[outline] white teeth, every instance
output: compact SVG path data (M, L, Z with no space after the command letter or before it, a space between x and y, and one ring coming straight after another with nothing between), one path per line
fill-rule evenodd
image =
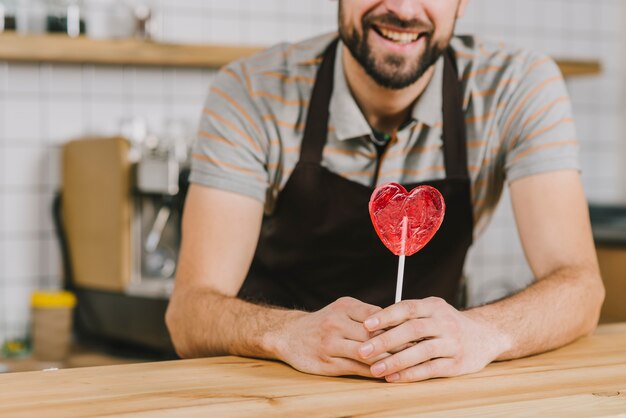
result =
M400 32L396 32L392 31L382 28L378 28L383 35L385 37L396 42L404 44L416 41L419 37L419 34L414 33Z

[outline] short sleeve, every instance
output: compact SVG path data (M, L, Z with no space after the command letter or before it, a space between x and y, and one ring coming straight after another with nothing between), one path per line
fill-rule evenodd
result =
M261 119L239 69L239 64L231 64L218 73L211 85L203 109L196 140L192 152L190 182L250 196L264 203L268 184L267 157L269 144Z
M526 57L525 71L506 102L502 117L499 122L503 138L502 146L506 149L505 166L505 174L508 182L530 175L551 171L567 169L580 170L578 155L579 149L569 96L562 76L556 63L547 56L533 54Z

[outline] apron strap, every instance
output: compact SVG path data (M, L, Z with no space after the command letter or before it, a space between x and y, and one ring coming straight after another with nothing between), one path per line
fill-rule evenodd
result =
M469 175L467 165L467 143L466 136L465 117L463 107L463 99L461 91L461 83L458 78L458 74L454 52L448 47L444 55L443 96L443 142L444 162L447 179L468 179Z
M333 89L335 58L339 38L335 38L327 47L322 56L322 62L317 72L316 79L309 105L301 148L300 155L300 162L312 163L319 164L322 159L323 148L326 142L328 130L329 110L329 104Z

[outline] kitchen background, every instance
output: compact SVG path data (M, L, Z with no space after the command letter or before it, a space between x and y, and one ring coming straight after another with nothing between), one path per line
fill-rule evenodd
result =
M119 132L121 119L144 117L153 132L162 132L168 121L183 121L194 131L214 70L92 65L26 64L0 62L0 341L26 334L29 318L29 294L35 288L58 288L61 284L60 254L50 214L52 198L59 185L59 150L62 142L87 135L113 135ZM470 0L467 16L458 23L457 33L476 33L487 39L543 51L555 57L598 59L603 67L601 75L568 79L580 139L584 185L589 199L594 202L626 202L625 170L626 150L623 131L626 114L626 35L622 29L626 13L626 3L622 0ZM153 2L160 28L157 39L170 42L268 45L283 41L295 41L320 33L335 30L337 2L328 0L162 0ZM505 194L494 220L472 249L467 269L470 286L470 299L475 303L494 299L523 286L531 280L517 236L508 198Z

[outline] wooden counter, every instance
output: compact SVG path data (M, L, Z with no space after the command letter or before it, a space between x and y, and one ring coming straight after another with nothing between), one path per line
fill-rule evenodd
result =
M473 375L408 384L391 384L370 379L318 377L300 373L281 363L234 357L189 360L0 375L0 416L14 417L31 416L60 417L93 416L165 416L188 417L263 416L337 417L344 416L392 417L405 416L458 417L522 417L546 416L583 417L598 416L607 417L626 416L626 323L602 326L595 335L555 351L530 358L493 364L481 372Z

